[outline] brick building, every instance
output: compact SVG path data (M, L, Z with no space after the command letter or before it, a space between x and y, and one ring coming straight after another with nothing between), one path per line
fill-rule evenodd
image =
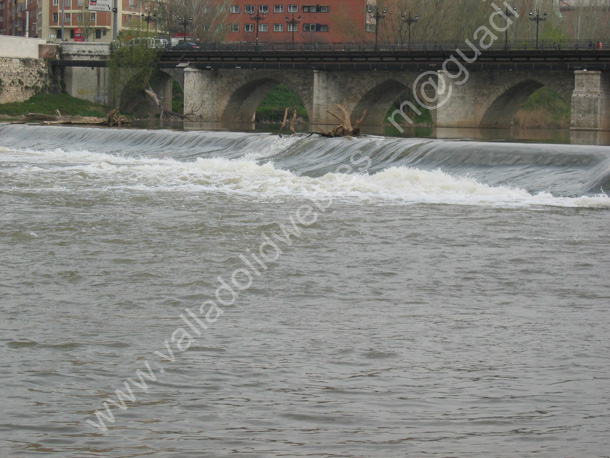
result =
M66 40L82 40L92 42L108 42L112 40L112 12L88 11L89 0L0 0L0 34L43 38L52 41L61 41L62 24ZM130 30L134 27L141 27L141 15L146 12L147 3L137 0L118 0L118 22L117 27L118 33L125 29Z
M367 0L328 0L318 3L307 0L231 0L226 22L225 42L255 42L258 34L258 41L268 43L301 43L362 41L365 33L368 16L366 12Z

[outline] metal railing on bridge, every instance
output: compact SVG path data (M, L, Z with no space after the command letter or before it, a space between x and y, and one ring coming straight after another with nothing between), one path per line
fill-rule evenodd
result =
M373 43L327 43L323 42L315 43L285 43L245 42L225 43L215 42L199 43L200 49L192 52L217 52L221 53L232 52L276 52L280 53L301 52L392 52L408 52L445 51L450 52L459 49L466 50L470 47L465 41L419 42L413 42L409 44L378 44L376 49ZM506 46L503 40L498 40L483 51L513 51L517 52L530 51L555 51L568 50L595 51L599 50L596 43L581 40L547 41L539 41L538 45L532 40L515 40ZM480 49L477 41L471 40L472 44ZM187 53L191 51L181 50L176 52Z

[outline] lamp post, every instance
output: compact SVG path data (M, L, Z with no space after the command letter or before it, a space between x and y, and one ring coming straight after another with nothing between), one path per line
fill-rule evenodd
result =
M507 24L505 32L505 51L509 50L508 38L509 18L515 16L517 10L514 6L511 10L507 5L505 9L504 14L506 17ZM497 10L501 11L499 8Z
M377 6L373 7L375 8L368 8L368 15L375 19L375 52L379 51L378 50L378 36L379 20L385 18L387 11L388 10L384 9L380 12Z
M536 22L536 49L538 49L539 27L539 23L542 22L546 21L548 16L546 12L544 12L542 16L540 16L539 11L539 9L536 10L536 16L535 14L534 16L532 12L529 13L529 19Z
M192 17L187 18L187 17L182 18L184 17L179 16L178 19L178 24L182 25L184 28L184 40L182 41L186 42L187 32L187 26L193 22L193 21Z
M142 19L146 22L147 26L147 37L149 33L149 24L156 21L157 16L156 14L152 14L149 12L145 13L147 14L141 14Z
M113 41L117 41L118 21L118 0L113 0L113 6L112 10L113 16Z
M411 25L416 22L417 22L419 18L417 13L415 17L411 17L411 15L410 10L407 17L403 12L402 18L402 22L407 24L408 26L408 48L410 51L411 39Z
M265 19L266 15L266 13L262 12L263 13L257 12L255 16L254 13L250 13L249 17L256 22L256 38L255 49L258 50L259 38L259 22L264 19Z
M29 37L29 15L28 4L28 0L26 0L25 3L25 31L24 35L26 38Z
M62 15L61 22L61 40L64 41L65 41L64 31L65 21L65 0L60 0L62 1L61 8L61 17Z
M302 19L300 15L296 20L293 13L291 20L289 16L286 16L286 20L287 24L291 27L292 35L292 44L291 48L294 48L294 41L296 26L300 23Z

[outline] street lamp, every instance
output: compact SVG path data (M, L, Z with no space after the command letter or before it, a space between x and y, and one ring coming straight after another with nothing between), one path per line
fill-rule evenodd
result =
M65 25L65 0L60 0L62 1L61 8L61 16L62 14L61 23L61 40L64 41L65 41L65 35L64 37L65 29L64 31Z
M539 27L539 23L547 20L547 16L548 16L546 12L545 11L541 17L538 10L540 9L536 9L536 13L535 17L531 11L529 14L529 19L536 22L536 49L538 49Z
M508 36L508 31L510 23L509 22L509 18L515 16L517 11L517 10L514 6L511 10L505 2L506 7L504 13L507 23L505 33L505 51L509 51ZM497 11L501 11L499 7Z
M294 48L294 36L296 28L296 26L300 23L302 19L300 15L296 20L293 13L291 20L289 16L286 16L286 20L287 24L291 27L292 35L292 46L290 47Z
M403 12L402 19L402 23L407 23L408 27L408 48L410 51L411 39L411 25L416 22L417 22L419 18L417 13L415 17L411 17L411 15L410 10L407 17ZM401 36L401 41L402 39L402 34Z
M379 20L385 18L387 11L385 8L380 12L377 6L375 6L374 9L370 8L369 6L368 11L369 16L370 16L375 19L375 52L379 51L378 50L378 36Z
M152 16L150 12L145 13L147 14L141 14L142 19L147 23L147 37L149 33L149 24L156 21L157 16L156 14L152 14Z
M182 25L184 28L184 40L182 41L186 42L187 34L187 26L191 24L192 24L193 20L192 17L187 18L187 17L182 18L184 17L179 16L178 19L178 24Z
M265 19L266 13L262 11L262 16L261 16L258 11L255 16L254 13L250 13L249 17L256 22L256 38L255 49L258 50L259 38L259 22L264 19Z

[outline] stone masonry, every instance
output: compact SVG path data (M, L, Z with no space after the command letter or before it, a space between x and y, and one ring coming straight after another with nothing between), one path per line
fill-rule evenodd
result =
M26 58L27 59L0 57L0 104L25 101L49 84L49 76L46 64L42 60Z

